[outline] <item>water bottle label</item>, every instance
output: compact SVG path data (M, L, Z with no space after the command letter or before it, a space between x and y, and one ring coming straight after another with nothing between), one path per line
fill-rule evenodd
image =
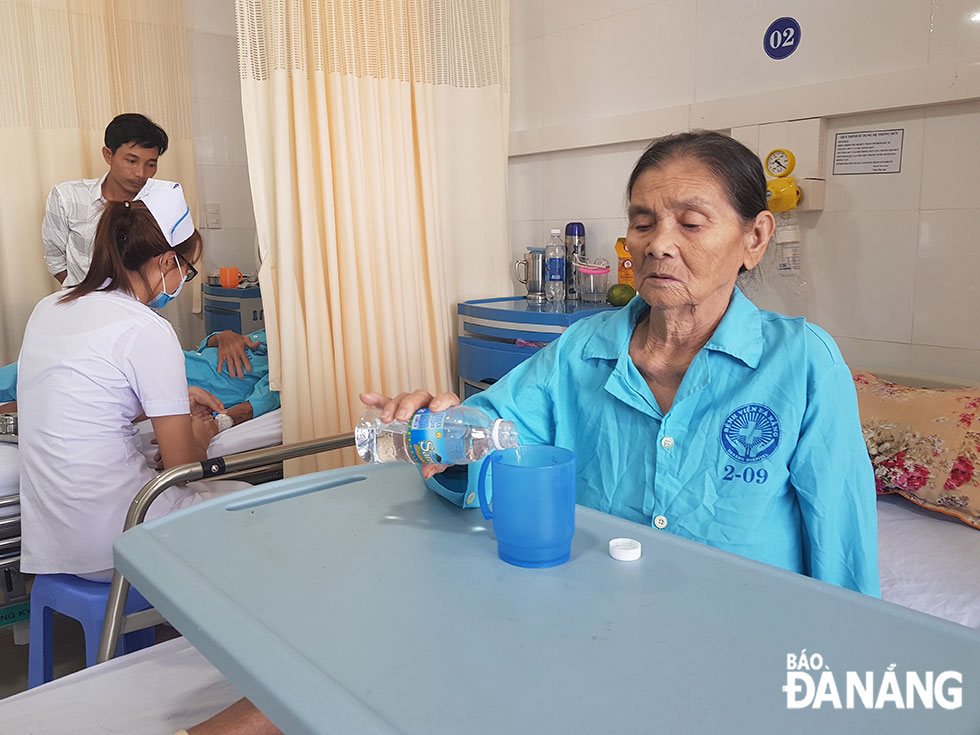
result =
M554 282L564 282L565 278L564 272L565 270L565 258L548 258L546 262L547 274L547 280Z
M410 424L410 452L417 462L421 464L443 464L448 456L444 434L445 412L433 413L426 409L422 409L414 414Z

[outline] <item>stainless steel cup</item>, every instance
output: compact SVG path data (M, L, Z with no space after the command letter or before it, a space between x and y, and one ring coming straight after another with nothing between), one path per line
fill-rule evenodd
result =
M521 283L525 284L528 292L527 299L533 303L541 303L545 301L545 267L544 252L528 251L523 259L515 261L515 270L517 278ZM523 276L521 270L522 265L524 269Z

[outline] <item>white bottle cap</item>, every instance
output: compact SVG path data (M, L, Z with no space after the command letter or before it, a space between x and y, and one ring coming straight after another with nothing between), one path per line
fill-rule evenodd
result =
M642 551L640 542L634 539L626 538L616 538L609 541L609 552L612 557L620 561L633 561L638 560L641 556Z
M502 449L499 435L503 420L501 419L495 419L492 425L492 431L491 438L494 445L497 449Z

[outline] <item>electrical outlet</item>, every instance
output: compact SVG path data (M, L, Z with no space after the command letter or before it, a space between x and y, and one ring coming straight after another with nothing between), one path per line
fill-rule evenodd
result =
M206 226L210 229L217 229L221 228L221 209L219 203L208 203L205 205L206 213Z

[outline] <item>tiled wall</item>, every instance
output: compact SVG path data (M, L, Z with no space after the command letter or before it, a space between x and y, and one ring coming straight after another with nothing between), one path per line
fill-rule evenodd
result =
M256 233L248 176L241 102L234 6L233 0L185 0L192 103L192 123L194 134L199 198L202 209L208 203L218 203L221 210L221 229L206 229L204 212L195 212L194 217L205 243L205 267L209 270L223 266L236 267L247 273L256 273L255 237Z
M833 82L845 77L920 69L937 64L980 61L980 24L969 20L980 7L967 0L932 3L915 0L881 0L786 4L765 0L747 4L718 0L610 0L602 4L584 0L511 0L512 132L594 126L605 118L760 93L775 94L788 85ZM762 284L761 305L804 315L833 333L850 363L881 371L942 375L980 382L980 265L980 100L889 112L862 113L827 119L827 201L824 212L801 214L805 286ZM509 176L510 247L515 259L529 245L543 245L549 229L577 219L586 224L589 250L614 260L613 242L625 233L624 186L631 168L647 140L545 152L511 157ZM837 131L904 128L901 174L833 177L830 159ZM802 26L800 51L782 62L772 62L761 51L763 31L771 20L790 13Z

